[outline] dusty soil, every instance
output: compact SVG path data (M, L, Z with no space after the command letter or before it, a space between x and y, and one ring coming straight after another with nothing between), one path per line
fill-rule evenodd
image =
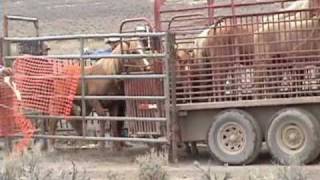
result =
M141 145L136 145L134 148L126 149L122 152L114 153L108 148L103 151L94 149L78 150L80 149L69 149L59 150L53 153L43 153L41 167L53 169L59 172L59 171L72 168L72 162L75 163L79 172L86 171L88 175L94 180L106 180L107 172L117 172L126 178L124 179L138 180L138 167L134 160L138 156L148 152L148 147ZM195 162L199 162L202 168L206 170L210 169L212 174L217 175L218 179L222 179L228 172L232 176L231 180L248 180L249 175L259 180L280 180L276 176L277 173L281 172L281 166L275 165L269 165L273 163L268 153L264 150L261 154L258 161L254 165L242 166L227 166L219 163L211 158L205 147L201 147L199 156L189 156L182 151L179 152L180 156L180 162L177 164L171 164L166 167L170 177L170 180L204 180L200 177L204 174L194 166ZM295 172L302 172L310 180L318 180L318 175L319 167L316 163L308 166L296 167L290 167ZM1 161L4 157L3 151L0 155L0 167L1 165Z

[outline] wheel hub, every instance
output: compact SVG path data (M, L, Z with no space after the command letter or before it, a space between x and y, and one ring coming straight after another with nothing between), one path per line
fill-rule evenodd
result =
M218 143L221 149L225 152L231 154L238 153L242 151L244 149L246 141L245 136L245 132L242 127L238 124L234 123L228 123L221 128L218 135Z
M292 124L287 126L286 126L282 128L281 132L281 136L282 140L284 146L290 150L297 150L303 147L305 141L305 137L303 132L301 128L299 126Z

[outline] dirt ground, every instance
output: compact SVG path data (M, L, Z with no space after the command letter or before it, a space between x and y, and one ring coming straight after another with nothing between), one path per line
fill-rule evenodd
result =
M153 10L153 3L149 0L89 0L54 0L56 1L48 0L9 0L8 11L10 15L19 15L35 17L39 18L41 34L44 35L70 34L85 33L104 33L117 32L121 21L126 18L139 17L148 17L152 18ZM23 25L19 23L11 26L12 35L24 35L28 34L33 35L32 26Z
M9 14L37 17L40 19L41 35L71 34L84 33L101 33L118 32L120 21L126 18L139 17L153 17L153 2L150 0L54 0L9 0ZM64 150L53 153L44 154L44 167L49 167L57 169L71 166L71 161L75 162L80 169L85 169L94 180L104 180L106 176L106 171L116 171L125 175L127 179L134 180L137 173L138 168L134 161L135 157L148 151L146 146L137 145L133 148L127 149L122 152L112 153L108 148L104 151L94 150ZM206 168L208 167L208 161L212 161L211 166L213 171L217 173L220 177L227 172L231 172L232 180L244 180L248 179L248 174L255 173L264 177L268 177L277 170L278 166L274 165L272 159L266 150L262 153L254 165L244 166L225 166L212 159L207 151L206 147L200 147L200 156L187 156L181 149L180 154L180 162L177 164L169 164L168 169L171 179L176 180L180 179L189 180L199 179L201 175L200 171L195 168L194 163L196 160ZM32 26L19 23L10 26L11 35L20 36L33 35L34 32ZM310 180L318 180L320 167L318 161L311 165L301 167L302 171L307 174ZM1 161L5 156L4 152L0 150L0 167ZM69 45L63 49L72 47ZM266 178L262 180L269 180L270 178ZM100 43L99 46L104 45Z
M72 167L72 162L74 162L79 172L85 171L93 180L106 180L108 172L115 172L121 174L125 179L138 180L138 165L134 162L137 156L147 153L149 150L146 146L139 144L141 145L136 145L132 148L126 149L122 152L113 153L108 147L103 151L95 149L69 149L59 150L56 152L42 154L42 167L56 170L71 169ZM196 168L195 163L198 162L204 170L208 170L210 168L212 174L217 175L218 180L222 179L228 172L231 176L231 180L249 180L249 174L253 179L262 180L281 180L275 176L281 171L283 167L277 165L273 165L272 159L265 148L254 165L242 166L229 166L221 164L213 159L211 157L205 147L200 147L200 154L197 156L192 156L188 155L182 150L179 152L180 160L178 164L171 164L165 167L169 174L170 180L204 180L200 178L203 174L200 170ZM308 180L318 180L319 170L318 162L311 165L299 167L289 167L296 172L301 172L306 176ZM2 150L0 156L0 167L4 156L4 152Z

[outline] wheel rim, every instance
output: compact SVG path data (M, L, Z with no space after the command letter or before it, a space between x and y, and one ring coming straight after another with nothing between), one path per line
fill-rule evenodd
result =
M227 123L219 129L218 134L218 144L220 148L224 153L231 154L237 154L243 151L244 148L246 143L246 135L245 131L240 124L234 123Z
M302 128L296 124L286 124L279 128L278 132L277 133L277 139L278 143L280 146L280 148L289 153L295 153L304 148L305 140L305 134Z

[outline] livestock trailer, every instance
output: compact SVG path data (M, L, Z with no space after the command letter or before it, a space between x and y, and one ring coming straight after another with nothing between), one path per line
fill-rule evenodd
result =
M191 2L156 0L154 8L155 12L155 28L159 31L167 31L175 34L175 48L176 56L169 60L177 67L170 70L172 116L176 117L171 132L178 142L205 142L211 154L220 161L231 164L247 164L253 162L261 150L262 142L266 143L272 155L281 163L308 163L316 159L320 153L319 142L320 137L319 124L319 102L320 83L319 79L320 31L319 0L304 0L300 1L284 0L249 1L231 0L218 1L214 0Z

